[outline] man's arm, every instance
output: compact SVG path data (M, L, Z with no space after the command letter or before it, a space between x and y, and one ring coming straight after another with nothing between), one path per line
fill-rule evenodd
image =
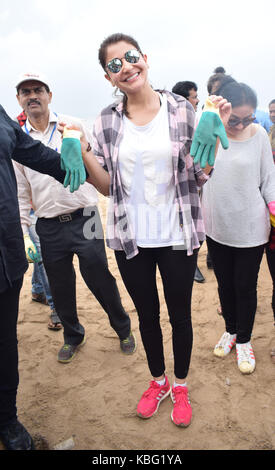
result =
M1 105L0 106L1 130L3 134L3 152L6 152L6 158L10 158L22 164L42 173L52 176L60 182L63 183L65 176L65 172L61 170L60 161L60 155L53 150L45 146L39 141L33 139L22 130L19 124L10 118Z
M42 144L39 140L35 140L24 132L22 130L17 123L13 123L16 136L16 145L12 157L17 162L41 173L47 174L53 177L61 183L63 184L65 173L61 168L60 163L60 154Z

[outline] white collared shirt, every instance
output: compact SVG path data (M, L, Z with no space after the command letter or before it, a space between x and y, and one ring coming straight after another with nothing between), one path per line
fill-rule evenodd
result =
M18 163L13 161L18 187L18 196L22 228L24 233L26 233L31 222L29 214L32 206L37 217L50 218L63 214L70 213L80 208L97 205L98 197L96 189L90 184L86 182L75 192L71 194L69 186L66 188L60 183L50 176L40 173ZM84 126L81 120L66 115L56 114L50 111L49 122L47 129L43 132L38 131L32 127L28 119L22 129L26 132L35 140L39 140L45 145L59 152L60 152L62 140L60 132L57 129L58 122L63 122L69 125L77 124L85 134L88 141L92 143L92 137L90 133Z

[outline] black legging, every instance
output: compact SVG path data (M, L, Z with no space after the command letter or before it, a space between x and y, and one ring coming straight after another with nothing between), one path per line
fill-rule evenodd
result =
M22 285L23 279L19 279L8 289L0 294L0 429L5 427L16 418L17 414L16 402L17 390L19 381L18 366L18 351L17 330L17 326L19 299L20 292Z
M272 299L272 305L274 320L274 324L275 322L275 250L271 250L267 244L266 249L266 256L269 269L272 279L273 286Z
M193 337L191 314L191 302L193 281L197 260L197 249L192 256L187 256L186 250L169 247L162 248L139 248L139 254L130 260L126 259L124 251L115 251L117 263L124 283L134 303L138 314L140 331L147 358L150 371L153 377L160 377L165 373L165 366L162 335L160 323L160 309L156 278L156 268L158 267L161 275L169 317L172 328L172 332L174 359L174 372L176 377L180 379L186 378L189 368L191 356Z
M246 248L239 248L221 244L208 237L207 238L207 244L213 264L215 275L217 279L219 296L223 315L225 322L227 332L231 334L237 334L237 343L245 343L250 341L257 307L257 282L259 269L264 251L265 245Z

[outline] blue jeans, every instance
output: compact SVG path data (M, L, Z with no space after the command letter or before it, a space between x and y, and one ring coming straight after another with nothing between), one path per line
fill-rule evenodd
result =
M47 275L44 266L43 261L36 263L34 263L32 279L32 293L44 293L46 297L48 304L52 310L55 308ZM37 218L31 210L31 216L32 224L29 228L29 234L31 239L35 245L39 254L42 260L41 251L40 240L36 232L35 226Z

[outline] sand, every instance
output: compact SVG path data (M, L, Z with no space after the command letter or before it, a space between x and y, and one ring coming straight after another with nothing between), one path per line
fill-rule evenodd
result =
M118 338L110 326L106 315L86 286L79 273L77 257L74 261L77 274L77 301L80 320L86 329L87 341L70 364L57 363L57 353L63 342L63 333L47 330L49 307L31 301L31 284L32 266L27 270L20 299L20 309L18 325L20 382L17 401L19 418L33 436L38 449L52 450L59 444L68 441L74 450L201 450L270 450L275 448L275 424L274 391L275 365L271 362L270 350L275 344L275 335L271 305L271 293L272 285L265 258L262 262L258 286L258 308L253 333L252 342L256 358L256 371L248 376L241 375L237 367L235 350L226 359L218 359L213 354L213 348L225 329L223 319L217 312L218 303L217 285L213 271L206 267L206 247L204 243L199 254L198 264L206 279L204 284L194 283L193 296L193 314L194 343L188 383L193 411L192 424L187 428L179 428L173 424L170 417L172 406L171 398L167 398L160 406L158 413L148 421L136 417L136 406L138 401L151 379L139 333L137 315L120 277L112 251L107 248L109 268L116 278L124 306L132 319L132 327L138 342L137 350L133 356L125 356L120 351ZM167 373L169 379L173 381L173 358L170 327L160 279L158 275ZM100 197L100 210L104 221L106 208L106 199Z

